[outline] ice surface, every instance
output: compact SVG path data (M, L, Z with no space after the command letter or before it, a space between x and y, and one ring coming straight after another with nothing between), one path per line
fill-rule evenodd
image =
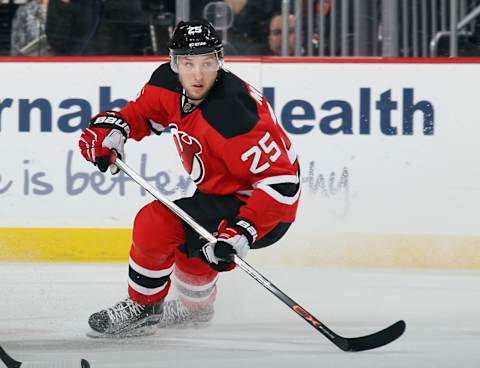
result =
M341 351L241 270L221 274L215 319L209 327L198 329L175 329L161 330L153 336L120 340L93 339L86 337L88 316L93 312L117 302L126 295L126 264L68 264L0 263L1 292L0 315L0 345L17 360L29 363L87 359L93 368L110 367L183 367L187 368L246 367L272 368L335 367L394 367L459 367L480 367L480 273L459 271L392 270L288 268L251 264L265 276L334 331L345 336L357 336L371 333L403 318L407 323L406 334L388 346L367 352L347 353Z

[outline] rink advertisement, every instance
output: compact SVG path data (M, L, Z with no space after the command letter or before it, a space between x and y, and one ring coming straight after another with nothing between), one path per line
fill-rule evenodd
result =
M475 84L480 65L464 63L332 63L258 62L229 62L226 67L257 87L271 105L299 155L302 168L302 198L297 221L277 249L266 257L275 262L380 266L417 266L479 268L478 247L480 236L477 209L480 198L480 144L480 125L477 121ZM113 176L102 174L82 158L77 147L79 135L91 116L101 110L117 109L135 97L158 64L154 62L125 62L81 62L0 63L0 143L2 155L0 162L0 259L123 260L127 257L131 225L136 212L152 199L124 174ZM176 152L171 134L167 132L158 137L149 137L140 142L126 142L126 161L162 193L172 199L191 194L195 186L183 169Z

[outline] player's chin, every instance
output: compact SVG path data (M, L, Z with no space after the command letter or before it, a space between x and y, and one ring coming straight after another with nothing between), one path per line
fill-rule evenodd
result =
M205 98L207 94L207 90L205 89L200 90L196 89L197 90L193 90L188 96L196 99L201 99Z

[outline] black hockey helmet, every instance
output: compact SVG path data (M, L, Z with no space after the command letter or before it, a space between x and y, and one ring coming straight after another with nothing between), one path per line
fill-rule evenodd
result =
M178 72L178 56L187 55L200 55L213 53L217 58L220 69L223 65L223 45L221 39L212 24L205 20L199 20L197 21L179 22L175 29L169 44L170 58L171 67L176 72Z

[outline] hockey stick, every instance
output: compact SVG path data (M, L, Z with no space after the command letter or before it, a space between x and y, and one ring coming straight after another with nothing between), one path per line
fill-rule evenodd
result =
M55 362L27 362L23 363L15 360L8 355L4 349L0 345L0 360L5 364L7 368L18 368L22 367L25 368L79 368L77 367L84 368L90 368L90 365L88 361L84 359L81 359L79 367L78 362L59 362L61 361Z
M360 337L352 338L342 337L331 330L283 292L252 267L246 262L238 256L234 256L234 262L243 270L273 294L306 321L342 350L351 352L368 350L383 346L399 338L403 333L406 327L405 321L401 320L382 330L372 334ZM136 182L144 189L168 208L194 229L197 233L209 242L216 242L216 238L208 231L196 222L192 217L163 195L145 180L114 154L112 154L111 162Z

